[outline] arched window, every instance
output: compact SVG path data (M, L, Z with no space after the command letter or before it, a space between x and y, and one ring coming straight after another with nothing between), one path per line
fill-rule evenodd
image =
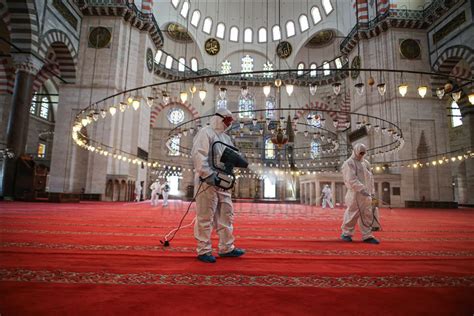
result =
M267 42L267 32L266 28L263 27L259 29L258 34L258 41L259 43L263 43Z
M322 5L325 11L326 15L329 15L330 11L331 13L333 9L333 7L330 0L322 0Z
M311 14L313 22L315 25L319 23L322 20L321 17L320 11L318 7L315 6L311 8Z
M264 179L264 198L276 198L276 186L275 179L270 179L267 175Z
M297 70L297 75L300 76L304 74L304 71L302 69L306 68L305 67L304 63L302 62L300 63L299 63L297 67L298 71Z
M219 23L218 25L217 23L216 37L222 39L224 38L225 32L225 24L223 23Z
M320 144L316 141L313 140L311 143L311 156L313 159L319 156L320 154Z
M198 62L196 58L191 58L190 62L192 71L198 71Z
M266 118L274 118L275 112L275 98L274 98L270 96L266 98L265 105L266 113L265 111Z
M236 42L238 41L239 31L237 27L234 26L230 28L230 41Z
M312 77L316 77L317 73L316 68L317 70L317 65L316 63L312 63L310 66L310 69L315 69L310 71L310 76Z
M246 28L244 31L244 42L247 43L252 43L253 39L253 32L251 28Z
M458 105L454 100L451 104L451 119L452 127L455 127L460 126L463 124L462 120L461 113L460 109Z
M181 108L173 108L169 110L167 114L167 118L170 123L176 125L182 122L183 122L185 117L184 112Z
M161 61L161 60L163 53L161 50L158 50L155 56L154 61L159 64Z
M41 103L40 107L39 116L44 119L48 120L49 118L49 102L50 104L49 98L45 96L41 99Z
M253 118L254 116L255 105L255 101L253 96L249 94L248 93L246 97L240 96L239 99L239 111L241 111L239 114L239 118Z
M37 111L37 93L35 93L32 99L31 105L30 108L30 114L36 115Z
M178 70L179 71L181 72L185 71L185 59L181 57L180 59L179 57Z
M297 33L295 33L295 29L294 22L292 21L288 21L286 25L286 30L287 36L288 38L293 36Z
M179 156L180 154L180 138L177 136L173 136L175 137L170 138L167 143L168 151L168 155L171 156Z
M281 40L281 30L279 25L276 25L272 27L272 35L273 41L276 41Z
M221 99L219 96L216 103L216 109L220 109L222 108L227 109L227 99Z
M309 29L309 24L307 16L303 14L299 18L299 23L301 32L303 32Z
M224 74L231 73L231 63L227 60L226 60L222 62L221 67L221 74Z
M180 0L171 0L172 5L176 8L178 7Z
M252 72L253 70L253 58L248 55L242 57L242 61L241 68L242 66L241 72ZM249 73L244 75L246 76L244 77L253 77L253 74Z
M307 119L307 124L311 126L316 128L320 128L321 126L321 116L319 113L312 111L313 112L309 112L306 119Z
M272 143L271 138L266 138L265 143L265 159L275 159L276 157L276 155L275 144Z
M325 76L330 75L331 71L329 70L330 68L330 66L328 62L326 60L324 63L323 61L323 66L324 72L323 72Z
M191 22L190 23L195 27L197 27L199 23L201 15L199 11L197 10L196 9L193 13L191 18Z
M342 68L342 61L340 57L339 57L334 60L335 62L336 69L337 68L339 69Z
M273 69L273 65L270 61L266 61L268 62L264 63L263 68L264 71L272 71ZM263 77L270 78L274 77L273 76L273 72L265 72L267 73L263 73Z
M189 2L187 1L186 0L183 4L183 5L181 9L180 13L183 18L187 18L188 13L189 9Z
M211 18L210 17L206 17L203 23L203 29L202 29L204 33L210 34L211 32L212 25L213 23Z
M171 56L168 55L166 58L165 66L167 69L171 69L173 64L173 60Z

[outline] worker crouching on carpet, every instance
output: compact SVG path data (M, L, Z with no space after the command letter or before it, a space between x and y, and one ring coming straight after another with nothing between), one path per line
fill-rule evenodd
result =
M215 171L211 167L211 161L216 158L211 156L211 148L214 142L220 141L229 145L233 145L230 136L225 133L231 126L233 120L232 113L226 109L219 109L210 120L210 125L203 128L195 135L192 151L193 162L195 170L195 187L200 188L196 196L196 220L194 230L194 234L197 241L197 255L198 260L208 263L213 263L217 260L212 254L211 233L214 225L219 238L218 251L220 257L239 257L243 255L245 251L234 246L233 225L234 214L230 191L221 189L216 186L217 177ZM222 156L223 151L222 146L217 146L217 156Z
M356 222L358 222L359 228L362 234L362 238L363 242L373 244L379 244L378 240L373 237L371 223L374 223L374 215L372 212L372 199L375 195L374 186L374 179L370 167L370 163L364 159L367 149L364 144L358 143L353 148L353 152L350 158L345 161L342 167L342 171L344 182L348 190L345 197L345 202L347 206L344 216L342 227L342 233L341 237L343 241L352 242L352 237L354 233Z

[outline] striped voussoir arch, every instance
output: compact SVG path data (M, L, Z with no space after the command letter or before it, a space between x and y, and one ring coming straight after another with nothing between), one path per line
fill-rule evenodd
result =
M50 49L54 50L55 56L56 61L59 67L61 78L65 80L68 83L72 84L76 82L76 73L77 57L77 53L70 39L64 32L56 30L51 30L42 37L40 49L39 53L42 58L46 59Z
M440 73L448 75L448 74L455 75L461 77L468 78L472 78L474 71L474 51L468 47L460 45L457 45L446 49L438 58L433 66L433 70ZM432 91L434 96L436 95L436 88L443 87L447 80L443 77L433 75L431 78ZM455 70L456 67L461 60L463 60L469 65L470 69L468 70L464 67Z
M192 115L193 119L196 119L200 117L199 113L192 105L187 102L183 103L176 97L171 97L169 103L167 104L160 103L154 107L153 108L150 114L150 125L152 128L159 114L164 108L169 107L173 105L180 105L184 107L188 110L189 110ZM200 122L198 121L195 123L197 124Z
M7 0L8 10L10 13L10 35L11 41L15 46L15 48L23 52L38 52L38 47L39 37L38 22L35 7L33 1L21 0Z
M296 116L299 118L303 116L305 112L313 110L333 110L328 104L321 102L317 101L315 102L309 102L311 103L303 105L303 110L301 110L297 111ZM329 116L333 119L337 119L337 113L335 112L330 111L329 113L328 111Z
M12 94L13 92L14 78L14 68L11 64L9 58L3 58L1 59L0 60L0 94Z
M33 91L35 92L39 91L39 90L44 83L45 82L49 79L55 76L59 76L60 74L60 70L59 65L55 62L50 62L45 64L37 74L35 77L33 84Z

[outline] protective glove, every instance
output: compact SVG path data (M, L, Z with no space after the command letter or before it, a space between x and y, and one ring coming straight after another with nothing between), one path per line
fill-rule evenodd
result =
M372 196L364 189L360 191L361 195L368 197Z
M216 173L212 173L211 175L204 179L204 182L209 185L214 186L216 185L217 179Z

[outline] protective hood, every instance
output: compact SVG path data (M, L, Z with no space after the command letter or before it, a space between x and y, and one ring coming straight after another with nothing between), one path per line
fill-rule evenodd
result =
M210 125L216 132L220 132L221 133L225 131L229 128L231 127L231 124L228 128L225 124L224 125L223 118L221 117L232 116L232 113L227 109L223 108L216 110L216 114L218 114L222 116L215 115L211 117L210 121Z
M358 143L353 146L353 152L351 156L351 158L361 161L359 160L363 160L363 156L362 159L357 156L362 152L367 152L367 148L364 144L360 143Z

